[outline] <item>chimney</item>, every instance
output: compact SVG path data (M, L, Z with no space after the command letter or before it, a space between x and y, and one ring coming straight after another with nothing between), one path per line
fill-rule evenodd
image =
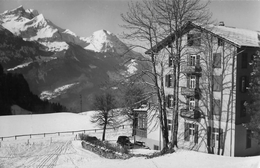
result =
M220 21L219 24L219 26L225 26L224 21Z

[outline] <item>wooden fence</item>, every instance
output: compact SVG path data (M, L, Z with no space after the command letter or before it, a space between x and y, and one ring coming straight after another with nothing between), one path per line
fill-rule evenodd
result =
M77 133L81 133L92 132L102 131L104 129L90 129L88 130L81 130L67 131L55 132L45 133L29 134L17 135L1 137L0 138L1 141L4 141L4 139L9 139L9 140L14 138L16 140L20 137L28 137L32 138L34 136L39 136L43 135L43 137L46 137L48 135L56 135L60 136L62 134L71 134L73 135ZM119 129L119 128L123 129L127 127L131 127L132 126L121 125L120 126L111 128L107 128L106 130L112 130Z

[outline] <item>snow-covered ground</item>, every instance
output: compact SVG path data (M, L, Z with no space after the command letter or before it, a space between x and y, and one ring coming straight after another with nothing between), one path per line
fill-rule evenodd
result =
M82 149L80 140L75 140L76 134L70 132L66 134L49 134L45 136L41 135L29 137L19 137L15 140L15 138L0 140L0 168L19 167L50 167L75 168L73 167L84 168L86 167L91 168L131 168L135 167L150 168L166 168L170 167L183 168L235 168L260 168L260 157L248 157L244 158L236 157L237 158L212 155L191 151L179 150L175 153L151 159L146 159L143 157L136 157L126 160L115 160L103 158L89 151ZM96 125L90 122L90 116L94 113L94 111L81 114L63 113L36 115L0 116L0 137L5 136L10 136L26 134L45 133L68 131L82 130L99 129ZM108 130L106 138L112 141L116 140L118 135L130 135L132 130L128 127L124 127L124 128ZM151 150L139 149L130 151L134 153L149 153L154 152ZM101 138L102 131L95 130L97 131L86 132Z

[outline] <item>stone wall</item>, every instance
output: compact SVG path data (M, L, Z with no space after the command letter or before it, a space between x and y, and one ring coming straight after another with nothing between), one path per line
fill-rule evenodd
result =
M103 147L97 146L88 142L82 141L82 146L83 148L99 155L106 158L111 159L127 159L133 156L130 155L124 154L122 154L117 152L111 151L113 150L106 149Z

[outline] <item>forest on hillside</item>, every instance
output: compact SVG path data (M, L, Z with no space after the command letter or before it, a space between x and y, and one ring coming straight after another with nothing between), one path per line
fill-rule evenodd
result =
M34 114L50 113L57 112L63 112L67 111L66 107L63 106L58 103L52 103L47 100L42 100L36 95L31 92L28 84L22 74L9 73L5 73L1 64L0 65L0 115L12 115L11 108L12 105L17 105L26 110L30 111Z

